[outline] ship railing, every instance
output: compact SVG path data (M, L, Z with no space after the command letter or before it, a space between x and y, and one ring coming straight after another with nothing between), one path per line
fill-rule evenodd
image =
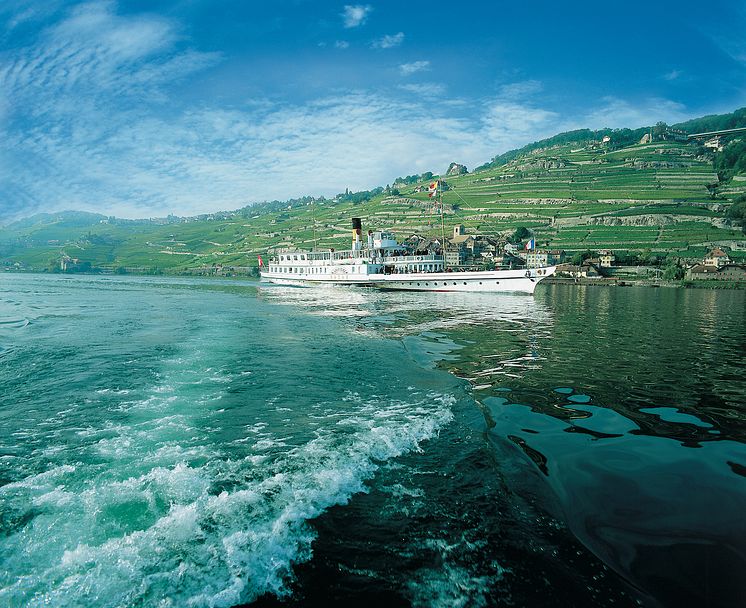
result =
M408 264L426 262L442 262L442 256L434 254L425 254L423 255L390 256L388 256L381 258L376 258L382 261L382 263L393 264Z

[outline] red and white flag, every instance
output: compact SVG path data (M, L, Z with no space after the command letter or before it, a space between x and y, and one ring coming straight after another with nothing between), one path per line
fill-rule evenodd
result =
M258 261L259 265L260 268L264 266L263 261L261 256L256 256L258 257Z
M439 181L438 181L431 183L428 188L429 195L430 199L437 195Z

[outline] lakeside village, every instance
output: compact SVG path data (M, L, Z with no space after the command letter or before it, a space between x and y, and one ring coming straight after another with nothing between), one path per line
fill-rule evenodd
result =
M643 261L622 251L600 250L596 252L570 253L560 250L537 248L535 240L526 229L520 229L511 237L494 237L478 234L467 234L464 225L454 226L452 237L446 239L446 260L449 271L456 272L470 270L503 268L534 268L557 265L556 275L547 279L547 283L570 283L617 286L638 285L680 285L723 288L746 288L746 264L736 264L722 247L712 247L700 261L667 258L665 266L654 255ZM257 275L257 267L214 264L187 270L182 274L229 277ZM442 248L439 238L426 238L415 234L404 240L401 244L413 255L441 254ZM89 265L68 256L62 256L59 271L68 273L97 271ZM746 243L733 243L738 246L746 249Z
M647 260L640 260L624 251L617 254L611 250L588 251L580 253L536 247L536 242L527 229L520 229L512 236L499 238L478 234L467 234L464 225L456 225L451 237L445 239L445 254L447 270L452 272L506 268L534 268L557 265L556 275L546 279L547 283L570 283L613 286L646 285L679 285L720 288L746 288L746 264L735 263L722 247L716 246L709 250L701 260L667 258L665 265L661 265L661 258L650 254ZM442 246L439 238L428 238L413 234L402 242L409 255L442 254ZM203 276L241 276L256 274L256 268L215 264L194 269L189 273ZM746 242L731 244L746 250Z

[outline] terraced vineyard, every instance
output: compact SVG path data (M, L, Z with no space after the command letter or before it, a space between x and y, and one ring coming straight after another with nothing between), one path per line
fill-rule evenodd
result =
M709 157L698 156L698 146L666 141L609 151L597 143L576 143L537 150L498 167L445 178L450 189L443 196L447 227L464 223L468 232L506 236L520 226L532 229L539 246L571 252L604 249L631 252L644 250L693 259L713 245L730 246L746 239L741 229L727 224L725 214L733 199L746 191L746 180L735 179L713 192L718 180ZM260 205L232 212L171 223L112 223L100 217L80 227L49 219L33 225L11 226L0 231L0 264L36 270L55 268L64 255L103 269L142 272L178 272L213 266L256 266L256 256L276 248L344 247L348 241L350 217L362 217L366 228L391 228L402 238L414 233L440 235L442 224L421 184L393 185L396 189L357 204L340 199L291 202L285 207Z

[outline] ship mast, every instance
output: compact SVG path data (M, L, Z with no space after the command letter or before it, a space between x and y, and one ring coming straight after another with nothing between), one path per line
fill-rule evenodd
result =
M318 244L316 228L315 200L312 200L311 204L312 216L313 238L314 243L313 247L313 251L318 251Z
M441 182L440 177L437 182L437 192L439 196L440 206L441 225L442 233L442 250L444 266L444 270L448 269L447 268L447 263L446 246L445 233L444 210L442 196L443 198Z

